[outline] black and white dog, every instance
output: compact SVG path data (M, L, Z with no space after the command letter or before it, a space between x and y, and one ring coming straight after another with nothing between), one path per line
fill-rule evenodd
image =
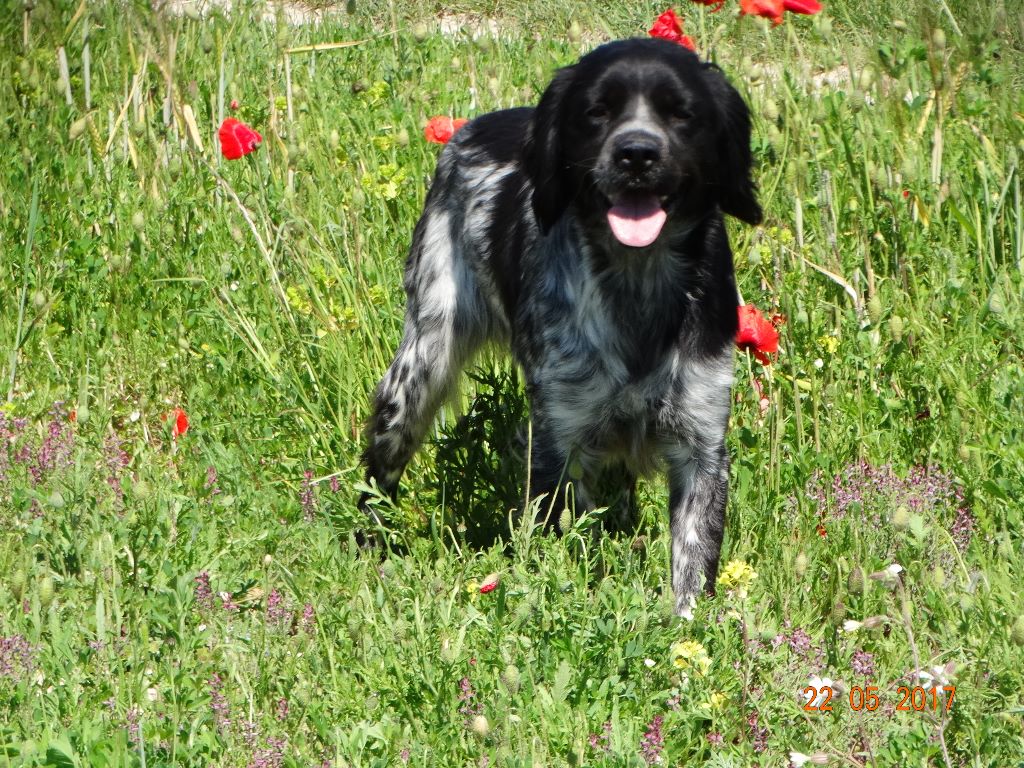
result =
M672 541L672 582L677 613L686 614L702 587L713 592L722 542L728 483L726 443L738 299L723 213L756 225L762 218L751 177L750 124L747 106L717 68L675 43L654 39L632 39L607 43L557 73L536 108L507 109L478 117L461 129L442 152L422 216L415 229L403 283L408 297L403 340L377 391L367 430L366 476L394 498L402 472L469 359L482 345L497 339L509 344L525 375L533 424L530 496L548 495L543 509L556 521L567 500L590 507L588 491L607 467L621 473L629 490L638 475L663 466L668 474ZM372 515L365 496L359 505Z

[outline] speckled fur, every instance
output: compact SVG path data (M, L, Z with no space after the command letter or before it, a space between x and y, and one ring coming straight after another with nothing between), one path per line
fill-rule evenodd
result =
M614 467L630 495L637 476L663 468L669 480L672 580L677 613L685 614L701 589L713 590L723 532L729 474L725 438L729 414L737 301L731 255L722 218L724 212L755 224L761 216L750 177L749 120L745 105L719 71L678 46L658 40L628 40L604 45L557 75L537 106L482 115L461 130L444 150L411 246L404 279L408 298L404 335L394 360L377 389L367 430L366 475L394 497L402 473L464 366L482 344L493 341L507 344L525 373L533 423L530 496L547 495L546 520L552 527L568 498L587 507L601 502L590 494L601 472ZM656 242L641 249L619 244L605 220L610 198L625 188L662 196L669 218ZM624 174L615 149L638 135L658 150L651 169ZM359 504L373 514L365 496Z

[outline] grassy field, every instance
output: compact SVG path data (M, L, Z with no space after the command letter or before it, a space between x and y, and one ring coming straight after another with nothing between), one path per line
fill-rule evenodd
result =
M439 148L422 139L425 120L534 102L553 72L607 37L643 34L663 5L550 2L448 4L445 20L494 19L500 36L440 33L435 3L360 4L316 26L255 22L249 13L157 15L144 3L8 4L0 29L0 528L0 766L683 766L783 766L811 755L816 764L888 766L1024 766L1024 237L1020 161L1024 148L1024 15L1016 3L834 1L816 18L789 16L780 28L680 1L687 30L750 100L765 226L731 229L743 299L783 316L781 353L770 367L737 354L731 495L719 596L699 602L692 623L671 616L665 490L658 479L641 485L643 525L634 537L593 536L599 515L582 515L559 540L514 522L524 474L513 435L526 410L518 375L499 353L483 358L406 476L391 535L404 555L360 556L354 545L361 427L370 394L399 340L403 307L401 265ZM256 153L229 163L217 153L216 127L232 114L262 132ZM832 682L831 712L805 708L803 690ZM312 44L361 40L355 47L309 50Z

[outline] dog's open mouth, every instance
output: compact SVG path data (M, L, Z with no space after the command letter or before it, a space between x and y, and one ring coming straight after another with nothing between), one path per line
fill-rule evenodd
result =
M643 247L651 245L658 237L667 219L667 215L660 198L655 194L647 192L624 192L611 199L612 204L607 213L608 223L615 238L624 245L634 247Z

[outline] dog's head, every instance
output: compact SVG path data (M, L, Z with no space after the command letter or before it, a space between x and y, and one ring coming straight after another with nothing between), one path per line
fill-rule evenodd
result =
M655 39L632 39L603 44L574 65L559 71L539 102L524 150L524 166L534 185L533 206L542 232L546 233L570 206L586 219L603 218L615 239L626 246L643 247L656 242L667 220L694 220L717 206L724 212L756 225L762 216L751 177L750 122L746 104L718 69L676 43Z

